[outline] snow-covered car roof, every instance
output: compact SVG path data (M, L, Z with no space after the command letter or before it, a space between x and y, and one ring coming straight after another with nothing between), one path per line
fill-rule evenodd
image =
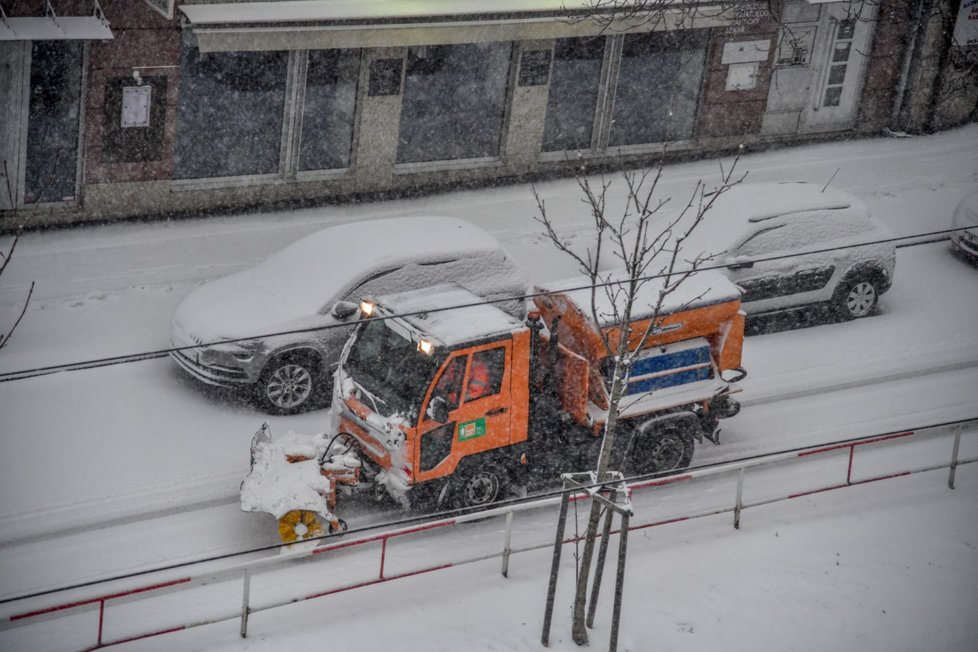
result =
M720 254L739 244L747 236L763 224L813 217L819 214L851 215L854 220L870 218L868 208L862 200L848 192L833 188L826 188L822 185L802 182L786 182L782 183L746 183L737 185L721 193L705 216L703 223L696 228L684 245L687 259L698 253Z
M521 329L524 325L512 316L494 305L485 303L485 299L455 284L441 284L433 287L387 295L375 299L387 314L406 315L403 320L415 329L445 346L452 346L480 338L501 335Z
M481 252L499 252L502 246L489 233L459 218L430 216L426 217L402 217L343 224L328 228L301 239L270 256L252 270L252 278L292 304L303 307L313 312L322 307L324 302L340 296L349 286L382 268L387 269L414 262L420 264L463 258Z

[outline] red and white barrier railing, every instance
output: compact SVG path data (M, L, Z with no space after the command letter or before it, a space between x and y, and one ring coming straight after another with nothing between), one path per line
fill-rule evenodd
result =
M17 612L0 621L0 631L35 624L88 608L97 612L97 623L93 623L86 649L95 649L239 618L241 637L246 637L249 615L295 603L495 558L502 559L502 575L507 575L511 555L552 547L552 533L542 539L517 548L511 547L514 516L523 512L538 511L559 505L559 494L548 498L516 502L473 514L464 514L359 537L350 532L342 539L313 548L314 542L293 545L278 555L240 563L196 575L164 579L145 585ZM978 457L959 458L962 437L978 435L978 419L969 419L906 431L887 433L689 470L683 474L628 483L631 493L667 489L692 498L697 482L723 477L737 478L733 501L652 521L631 520L629 530L643 529L726 513L733 513L733 525L738 529L745 509L815 494L930 471L949 469L948 486L953 489L957 467L978 462ZM105 636L106 608L162 596L177 591L229 582L242 580L241 607L229 606L206 618L141 631L113 638ZM375 569L369 576L303 594L272 597L256 607L252 593L252 579L258 575L291 569L299 559L308 562L327 560L344 551L368 551L379 546ZM416 536L505 516L502 547L488 552L452 560L443 555L440 562L391 572L387 564L391 545ZM745 476L767 469L842 456L846 466L844 481L825 483L798 491L787 491L746 502L744 498ZM945 462L895 468L865 477L854 477L854 463L858 452L910 441L952 439ZM77 637L82 635L76 624L71 630ZM577 537L569 537L564 543L577 542ZM571 499L587 499L586 493Z

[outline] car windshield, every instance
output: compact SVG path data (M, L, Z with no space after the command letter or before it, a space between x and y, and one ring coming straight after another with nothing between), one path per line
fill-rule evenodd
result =
M345 370L352 380L378 400L373 408L382 416L388 417L399 414L412 421L416 418L425 390L438 368L441 358L420 352L416 343L390 327L386 320L369 321L358 329L345 362Z

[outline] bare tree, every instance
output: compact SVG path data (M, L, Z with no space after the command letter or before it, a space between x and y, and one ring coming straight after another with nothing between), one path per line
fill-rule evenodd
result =
M634 360L650 336L661 326L665 317L662 313L666 299L715 255L699 251L687 259L683 246L689 236L701 225L717 198L745 177L734 178L736 159L727 171L722 168L719 185L710 191L701 180L684 204L678 207L659 190L663 167L623 173L625 202L619 214L611 217L608 200L613 196L614 182L602 176L597 181L581 172L576 179L592 221L593 241L584 253L577 252L561 238L548 214L545 202L534 188L538 212L535 219L542 224L546 235L558 249L573 259L592 285L590 306L591 316L596 325L608 320L620 325L619 329L600 330L605 354L613 362L608 410L596 466L598 483L606 481L615 444L618 418ZM601 513L601 504L592 501L575 594L573 639L579 646L588 642L585 622L586 593ZM651 281L659 286L652 306L638 304L641 288ZM644 320L651 308L651 318L637 338L630 325L637 311L641 311ZM602 272L610 254L619 269Z
M0 350L6 346L26 313L35 285L32 281L27 296L16 319L6 332L0 331ZM21 222L15 228L10 246L6 251L0 250L0 278L6 270L12 258L25 224ZM2 175L5 182L5 190L11 207L15 207L14 196L6 161L2 161Z

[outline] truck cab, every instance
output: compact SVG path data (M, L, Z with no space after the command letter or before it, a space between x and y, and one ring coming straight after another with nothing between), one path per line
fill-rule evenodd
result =
M498 470L518 467L527 437L530 335L524 323L458 286L447 285L387 296L366 307L371 316L358 326L344 351L335 385L334 405L339 407L339 430L354 435L364 456L381 471L389 492L412 505L476 504L496 500L514 480Z

